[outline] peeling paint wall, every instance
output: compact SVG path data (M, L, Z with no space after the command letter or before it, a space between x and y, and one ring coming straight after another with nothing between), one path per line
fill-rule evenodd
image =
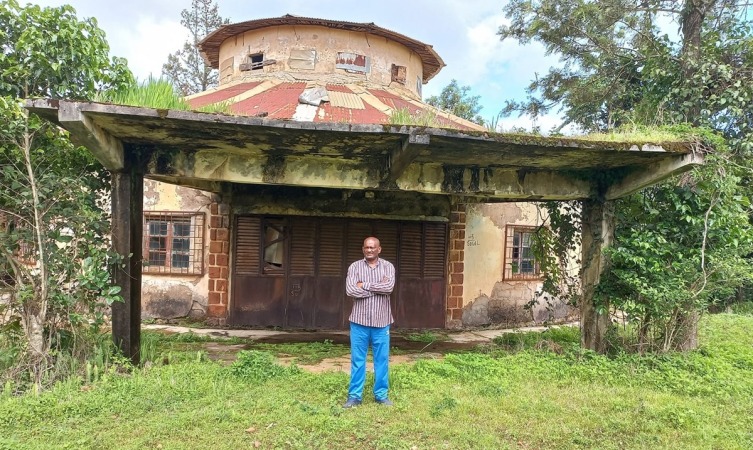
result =
M525 307L542 287L542 281L504 280L505 229L507 225L533 226L541 224L542 220L535 205L531 203L500 203L496 204L468 204L466 210L462 327L471 327L498 324L513 326L534 322L561 320L572 315L574 311L567 305L557 300L549 308L544 304L538 304L529 310Z
M220 61L233 61L233 69L232 76L222 78L222 83L241 78L246 74L256 76L261 73L284 72L290 74L291 80L308 78L315 79L317 75L325 75L328 83L338 83L338 79L332 75L340 76L342 83L365 80L378 85L402 88L414 99L421 99L416 80L423 77L423 66L420 56L403 45L385 38L365 33L360 33L317 26L277 26L272 33L269 28L250 31L228 39L220 47ZM367 56L370 61L369 73L350 73L342 69L336 69L336 60L338 52L347 52ZM316 50L316 56L313 70L290 67L291 51ZM239 71L240 64L247 63L249 54L259 53L264 52L264 59L273 59L277 62L254 71ZM392 64L406 67L405 85L392 81Z
M198 319L205 318L208 301L208 275L205 267L203 275L153 274L143 272L142 287L142 319L171 319L187 317ZM211 204L217 200L212 193L150 180L144 180L144 212L155 211L163 211L204 212L208 217ZM208 242L210 221L205 219L203 232L204 242ZM207 249L205 245L205 262Z

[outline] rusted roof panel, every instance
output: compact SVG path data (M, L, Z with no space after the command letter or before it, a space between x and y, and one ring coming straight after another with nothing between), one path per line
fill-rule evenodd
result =
M431 45L426 44L396 32L378 26L373 23L359 23L312 18L294 16L289 14L281 17L254 20L224 25L208 35L198 44L199 49L207 63L214 68L219 68L219 49L222 42L229 38L245 32L269 27L287 25L304 25L319 26L347 31L367 33L386 38L401 44L418 54L422 61L423 71L423 83L427 82L432 78L446 65Z
M262 117L267 117L271 119L279 119L284 120L293 118L298 102L298 97L306 87L306 83L301 82L297 83L283 83L235 104L231 105L230 110L235 114Z
M335 91L330 91L332 92L328 92L329 103L334 107L339 107L355 109L364 109L364 103L360 97L356 94L352 93L339 92Z
M189 99L188 102L191 108L197 109L212 104L222 102L245 92L255 87L261 83L261 81L253 81L234 85L219 89L214 91L210 91L198 96Z

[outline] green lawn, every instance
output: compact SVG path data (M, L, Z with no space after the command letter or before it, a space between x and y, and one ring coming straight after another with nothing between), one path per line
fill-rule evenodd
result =
M512 449L580 448L589 449L734 449L753 448L753 317L725 314L705 317L702 324L702 348L687 355L641 357L630 355L609 358L582 351L564 341L561 354L543 350L525 350L511 353L502 345L392 368L392 408L379 407L367 396L361 408L342 411L348 379L343 373L314 374L275 365L269 352L276 352L274 345L242 353L241 360L230 366L205 360L193 347L182 357L128 374L105 373L94 383L71 381L43 394L0 398L0 448L159 448L166 449L283 448ZM287 346L282 353L290 353L295 347Z

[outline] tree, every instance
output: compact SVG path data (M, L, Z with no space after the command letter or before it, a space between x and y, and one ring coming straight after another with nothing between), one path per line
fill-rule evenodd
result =
M750 194L751 163L743 156L753 154L753 138L749 130L753 124L753 34L746 15L746 2L733 0L645 0L637 3L620 0L511 0L504 9L511 22L499 30L500 38L543 43L548 53L559 54L562 64L530 83L525 102L508 102L504 112L537 116L558 108L564 119L562 125L573 124L586 131L608 131L627 126L651 126L686 123L711 129L723 136L723 142L702 131L684 129L684 137L697 136L700 147L712 142L716 150L705 167L617 202L616 215L623 223L617 227L610 265L598 290L604 309L610 305L627 312L637 328L639 349L692 348L695 344L697 315L711 303L722 301L737 287L751 279L751 254ZM679 36L673 40L658 24L668 18L679 26Z
M441 92L438 96L431 96L426 99L426 103L446 111L460 117L480 125L484 125L484 119L478 114L483 107L479 104L480 96L469 96L470 86L459 87L457 80L453 79Z
M190 39L184 43L183 48L168 56L168 61L163 65L162 73L176 88L181 95L185 96L204 91L218 84L218 72L207 65L199 53L198 44L204 37L224 24L230 23L227 19L223 19L218 13L218 5L211 0L192 0L191 9L184 9L181 13L181 23L190 33Z
M29 367L30 381L40 387L45 380L54 381L52 346L63 352L67 340L96 315L99 302L110 303L117 299L117 288L110 285L108 244L109 226L105 197L109 190L109 178L105 170L88 152L71 144L65 130L24 111L21 99L40 96L88 100L100 89L116 89L132 85L134 80L123 59L109 57L109 46L94 19L78 20L72 7L42 8L32 5L22 7L14 0L0 4L0 112L0 214L6 218L0 230L0 254L8 273L0 282L11 290L10 311L15 320L4 326L10 331L16 325L25 341L21 367Z

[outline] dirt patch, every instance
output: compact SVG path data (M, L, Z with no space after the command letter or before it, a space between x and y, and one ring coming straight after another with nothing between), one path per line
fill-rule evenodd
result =
M236 360L238 352L252 348L257 343L279 344L283 343L320 342L328 340L336 344L349 345L349 339L348 335L319 333L303 333L299 334L288 334L255 339L246 344L234 344L230 345L216 342L210 342L203 344L203 349L210 360L217 361L228 365ZM479 343L462 343L441 341L429 343L408 340L401 336L393 336L391 340L391 347L398 351L390 356L390 365L405 364L411 364L420 359L442 359L445 353L448 353L475 348ZM312 364L302 364L293 356L286 356L278 357L278 361L285 366L295 363L302 369L314 373L319 373L332 371L350 373L350 354L338 357L326 358L319 362ZM368 371L373 369L370 360L367 366Z
M475 349L481 342L456 342L450 341L418 342L393 333L391 337L390 347L409 352L442 353ZM321 342L330 341L335 344L350 345L349 335L340 333L314 332L305 332L303 333L288 333L270 336L254 339L253 342L262 343L278 344L283 343L298 343Z
M330 371L339 372L350 373L350 355L334 358L327 358L315 364L296 364L302 369L309 372L315 373L332 372ZM438 353L414 353L410 354L390 355L390 365L403 364L410 364L421 359L441 359L445 355ZM289 365L293 363L295 359L294 357L284 357L277 360L283 365ZM372 371L371 360L367 365L367 371Z

